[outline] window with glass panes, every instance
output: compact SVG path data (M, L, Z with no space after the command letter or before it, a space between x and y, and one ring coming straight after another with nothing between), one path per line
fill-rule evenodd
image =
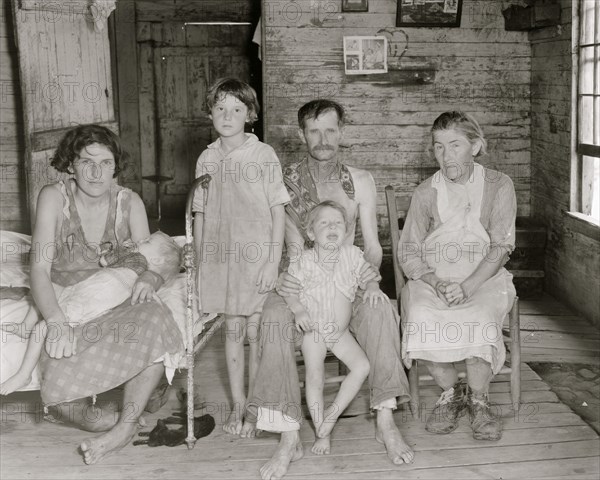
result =
M600 219L600 63L599 59L600 49L600 0L580 0L579 9L579 26L577 51L578 57L577 107L577 137L576 154L577 194L574 198L573 209L594 219L597 224Z

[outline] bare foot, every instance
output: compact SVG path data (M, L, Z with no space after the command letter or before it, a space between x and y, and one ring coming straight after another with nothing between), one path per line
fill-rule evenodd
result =
M261 478L264 480L279 480L286 474L290 463L299 460L304 454L303 449L298 430L295 431L283 432L277 449L274 453L270 460L265 463L260 469Z
M405 463L411 463L414 458L414 453L410 446L407 445L394 422L391 409L385 408L377 412L377 425L376 440L386 446L387 454L393 464L399 465Z
M0 385L0 395L8 395L19 389L28 385L31 381L31 375L21 374L18 371L17 373L1 384Z
M81 429L93 432L107 432L114 428L118 421L119 417L118 413L110 410L96 407L87 410L83 421L78 425Z
M323 438L317 438L314 443L311 449L311 452L317 455L325 455L330 454L330 436L327 436Z
M255 423L251 423L246 420L244 420L240 435L243 438L254 438L257 432L256 429L256 425Z
M242 431L242 419L239 411L235 408L233 408L226 422L223 426L223 430L227 433L233 435L239 435Z
M105 432L110 430L117 424L119 417L119 412L107 407L102 408L97 405L92 405L86 404L83 409L72 402L56 406L49 406L49 413L44 416L44 420L54 423L64 423L73 425L82 430L90 432Z
M316 433L318 438L322 438L329 437L333 429L337 422L337 416L334 415L337 409L330 405L324 412L324 421L320 425L316 426Z
M120 422L113 429L95 438L84 440L80 445L80 449L84 457L84 462L89 465L94 464L106 456L119 450L129 443L137 431L138 423Z

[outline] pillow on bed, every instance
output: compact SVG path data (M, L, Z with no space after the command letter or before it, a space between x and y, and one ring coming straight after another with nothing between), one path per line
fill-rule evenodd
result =
M0 286L9 287L29 287L29 251L31 247L31 237L28 235L7 231L0 231L1 262L0 275Z

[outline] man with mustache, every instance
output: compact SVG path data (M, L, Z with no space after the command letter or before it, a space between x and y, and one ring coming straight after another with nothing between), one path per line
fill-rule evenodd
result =
M381 279L378 271L382 260L382 249L378 239L376 211L376 188L373 178L368 171L344 165L338 157L344 124L344 108L336 102L321 99L311 101L300 108L298 115L300 140L307 146L308 155L305 159L288 165L284 170L284 180L292 201L286 206L286 223L285 240L288 258L292 258L303 250L307 239L305 225L306 214L312 207L325 200L334 200L346 209L348 220L347 234L344 243L353 245L357 220L359 218L364 244L364 259L371 265L362 271L361 283ZM282 297L300 293L300 283L286 271L280 274L275 293L271 293L264 304L260 329L259 364L248 408L249 413L257 415L257 429L281 433L280 443L273 455L259 470L264 480L278 479L284 476L291 462L304 456L299 434L302 417L300 390L295 357L295 345L299 345L303 335L296 328L293 314ZM376 440L385 445L390 460L397 465L412 462L414 454L401 435L391 415L399 402L409 401L408 384L401 360L398 317L388 301L373 307L362 301L362 294L357 294L353 307L350 329L365 352L371 365L369 380L371 408L376 411Z

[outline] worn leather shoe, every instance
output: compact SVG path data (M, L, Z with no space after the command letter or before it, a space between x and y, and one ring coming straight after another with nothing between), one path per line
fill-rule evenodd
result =
M475 397L472 393L468 397L468 408L471 425L473 432L473 437L478 440L499 440L502 435L502 421L495 415L491 411L487 395Z
M459 381L452 387L442 393L435 406L431 414L428 418L425 427L428 432L438 434L446 434L452 432L457 428L459 419L465 412L466 402L466 386Z

